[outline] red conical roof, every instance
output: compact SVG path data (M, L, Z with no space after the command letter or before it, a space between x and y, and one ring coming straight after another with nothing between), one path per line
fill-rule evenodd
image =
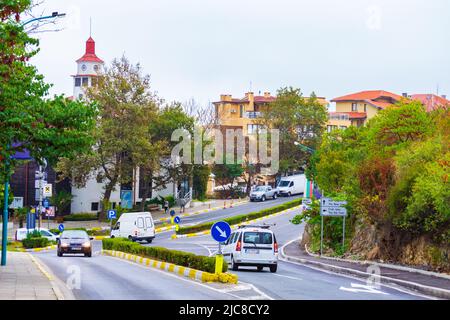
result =
M75 62L84 62L82 61L91 62L96 62L103 63L103 60L102 60L96 56L95 51L95 41L91 38L93 37L89 37L89 38L86 42L86 50L84 55L79 59Z

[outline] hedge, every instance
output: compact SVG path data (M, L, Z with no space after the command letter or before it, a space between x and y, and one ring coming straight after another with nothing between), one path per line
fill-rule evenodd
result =
M82 228L70 228L64 229L64 231L75 230L80 230L85 231L87 232L89 236L106 236L110 235L110 230L108 229L104 229L98 228L88 229L84 228L80 227ZM49 231L54 234L58 236L61 232L60 233L59 229L50 229Z
M22 244L24 248L28 249L39 248L43 248L49 246L50 243L48 239L44 237L37 237L39 238L29 237L31 238L27 238L23 239Z
M93 221L98 220L98 214L86 213L80 213L78 214L73 214L65 216L64 217L64 221Z
M200 256L195 254L181 251L166 249L168 248L143 246L130 240L123 238L117 238L111 239L107 238L102 240L103 248L105 250L110 250L123 252L133 254L166 262L194 269L211 273L215 273L215 258L213 257ZM226 272L228 268L228 264L224 261L223 268L223 272Z
M231 225L233 225L252 220L266 216L289 209L298 206L302 204L302 198L296 199L277 206L265 209L260 211L247 214L230 217L222 220ZM202 224L186 227L181 227L177 232L177 234L185 234L194 233L210 229L217 221L213 221Z

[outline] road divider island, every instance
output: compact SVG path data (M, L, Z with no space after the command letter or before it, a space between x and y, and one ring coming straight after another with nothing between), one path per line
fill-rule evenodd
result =
M286 203L269 208L247 214L239 215L223 219L223 221L228 223L231 226L258 220L259 219L268 217L299 206L302 204L302 199L295 199L295 200L287 202ZM180 227L176 233L173 238L177 238L179 236L184 237L192 235L198 235L203 232L207 233L211 228L217 221L214 221L205 223L192 226Z
M215 257L209 257L197 255L196 254L159 247L151 247L143 246L130 240L123 238L115 238L113 239L102 239L103 254L126 259L151 267L157 268L196 280L204 282L219 282L236 284L238 280L237 275L226 273L228 269L228 264L223 261L222 273L215 273L216 267L216 261Z

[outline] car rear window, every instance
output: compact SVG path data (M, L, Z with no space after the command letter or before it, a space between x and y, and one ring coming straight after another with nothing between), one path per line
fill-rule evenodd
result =
M272 234L268 232L245 232L244 235L244 243L267 244L272 244Z
M89 237L85 231L72 230L74 231L64 231L61 236L62 239L85 239Z

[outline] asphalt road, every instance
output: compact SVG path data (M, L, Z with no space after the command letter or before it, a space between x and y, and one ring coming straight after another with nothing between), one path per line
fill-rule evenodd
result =
M313 299L386 300L384 299L406 300L423 298L411 293L384 286L375 289L366 286L365 282L358 279L325 272L289 262L279 261L278 270L275 274L266 269L258 273L254 267L242 268L235 273L239 275L239 284L234 286L218 284L201 284L157 270L140 266L127 261L98 254L101 249L101 242L94 241L94 256L90 258L71 256L58 258L55 251L34 253L59 279L73 287L73 293L77 299L183 299L196 300L209 299L213 300L222 299ZM173 231L158 234L153 243L142 245L159 246L192 252L203 255L213 255L219 247L209 235L198 237L170 240ZM219 220L224 217L251 212L282 203L293 199L282 198L275 201L244 204L231 209L215 211L183 219L185 224ZM275 232L280 247L292 240L300 237L303 231L303 225L294 225L289 221L299 212L291 212L265 221L276 225L270 228Z
M343 300L408 300L423 299L423 297L417 296L412 293L384 286L379 288L368 287L365 282L355 278L325 272L289 262L279 261L277 273L273 274L267 268L258 273L254 267L244 267L235 272L239 277L239 281L252 285L268 297L275 299L311 299L318 300L322 299ZM180 250L193 252L197 254L208 255L214 254L217 250L218 245L208 235L197 237L172 240L159 238L155 240L153 245L157 245ZM265 220L276 225L270 228L275 232L280 247L292 240L299 238L303 232L303 225L294 225L289 220L293 218L297 212L294 212Z

